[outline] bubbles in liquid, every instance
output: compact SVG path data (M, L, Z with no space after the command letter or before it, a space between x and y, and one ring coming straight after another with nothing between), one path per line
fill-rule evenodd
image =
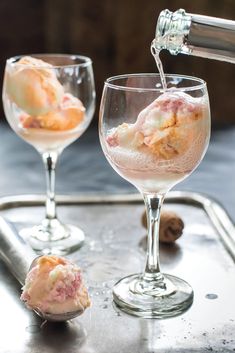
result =
M191 123L191 128L195 133L194 139L192 139L191 144L185 152L177 155L170 159L164 160L151 153L144 153L139 150L133 150L120 146L115 147L115 149L109 149L107 156L113 166L122 171L126 177L130 178L138 174L138 178L142 175L143 180L148 178L155 179L158 175L158 178L166 178L166 174L188 174L195 168L201 159L207 143L207 128L203 126L205 116L202 119L195 123ZM177 179L181 176L180 175L171 176ZM183 145L184 140L180 141Z

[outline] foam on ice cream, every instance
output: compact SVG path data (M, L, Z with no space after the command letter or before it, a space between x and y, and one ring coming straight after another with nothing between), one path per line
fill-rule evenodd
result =
M201 133L201 122L206 113L204 105L200 99L194 98L187 94L181 92L174 91L164 93L143 110L139 114L135 123L131 124L124 123L113 129L108 132L107 141L109 147L120 147L131 150L137 150L143 153L151 154L163 160L169 160L178 156L181 156L188 151Z
M74 311L83 311L90 306L90 301L87 290L84 284L80 268L74 264L63 258L55 256L41 256L36 261L35 266L31 269L27 275L20 300L23 300L28 308L34 310L40 310L41 312L53 314L61 314Z
M9 97L19 108L30 115L35 116L45 114L52 111L58 107L62 100L64 93L63 87L58 80L52 65L41 60L28 56L24 56L16 63L9 66L6 78L6 90Z

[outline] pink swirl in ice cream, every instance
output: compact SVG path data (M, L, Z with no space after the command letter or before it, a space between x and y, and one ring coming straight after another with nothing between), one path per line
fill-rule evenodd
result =
M11 100L20 108L29 115L35 116L47 113L56 109L62 100L64 92L63 87L58 80L52 65L41 60L28 56L26 56L21 58L18 62L8 67L6 78L6 90Z
M198 100L182 92L169 92L161 95L143 110L139 114L136 123L132 124L124 123L109 132L107 139L108 145L112 147L118 146L130 149L135 149L147 153L151 153L161 159L170 159L184 154L191 147L193 142L200 133L200 123L205 114L205 109L202 103Z
M27 275L21 298L26 304L26 306L30 309L40 310L41 312L53 314L61 314L76 311L83 311L90 306L90 302L87 290L84 284L80 268L66 259L54 256L42 256L38 258L35 266L31 269Z
M194 98L185 93L174 91L165 92L139 113L136 122L132 124L124 123L108 131L104 148L106 156L115 169L125 178L142 190L150 192L155 192L158 190L166 190L173 186L177 181L181 180L192 171L197 166L204 154L207 146L210 132L209 119L209 108L203 98Z

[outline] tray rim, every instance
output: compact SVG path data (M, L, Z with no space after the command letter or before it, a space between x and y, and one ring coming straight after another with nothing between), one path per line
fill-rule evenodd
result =
M227 251L235 263L235 229L233 221L223 206L219 202L205 194L187 191L169 191L165 199L165 204L173 204L190 205L202 209L206 213L212 224L218 234L221 241ZM95 194L63 195L57 195L56 200L58 206L88 205L109 204L138 204L143 203L143 199L140 193L118 194L107 194L97 193ZM24 207L43 206L46 200L46 196L39 194L20 194L18 195L4 196L0 198L0 211L6 210L19 207Z

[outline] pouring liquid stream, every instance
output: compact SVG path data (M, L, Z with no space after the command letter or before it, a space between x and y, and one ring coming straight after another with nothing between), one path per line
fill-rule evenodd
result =
M155 40L153 40L151 44L150 50L152 55L153 55L155 61L159 72L162 86L164 92L167 88L167 85L165 76L162 63L160 57L160 50L155 48Z

